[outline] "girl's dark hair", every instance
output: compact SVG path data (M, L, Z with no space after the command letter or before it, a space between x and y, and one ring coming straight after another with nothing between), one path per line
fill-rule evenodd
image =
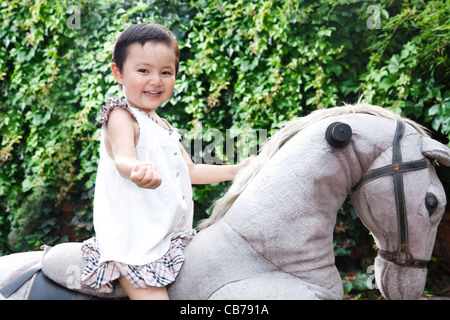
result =
M136 24L129 27L122 32L116 40L113 51L111 62L117 63L116 64L121 73L127 56L127 47L134 43L139 43L142 45L149 41L166 44L173 47L176 56L175 69L175 75L178 74L179 67L180 53L175 36L166 28L157 24L142 23L140 24Z

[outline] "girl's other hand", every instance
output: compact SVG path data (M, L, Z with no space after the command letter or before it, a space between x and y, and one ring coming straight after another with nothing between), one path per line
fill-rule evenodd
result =
M246 159L240 163L238 164L239 170L239 171L245 168L251 164L251 162L255 159L254 155L253 157L250 157Z
M162 179L161 175L159 171L153 163L149 162L140 162L132 167L130 176L130 180L134 183L139 187L149 189L155 189L161 185Z

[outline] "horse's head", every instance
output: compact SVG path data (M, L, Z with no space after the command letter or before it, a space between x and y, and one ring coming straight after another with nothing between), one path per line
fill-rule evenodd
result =
M446 201L444 189L436 174L434 166L434 159L443 165L450 166L450 149L436 141L418 134L413 128L398 122L392 146L382 152L373 162L361 180L353 189L352 198L355 207L362 221L373 234L376 244L379 249L379 254L375 261L375 275L377 285L384 297L388 299L417 299L423 292L426 280L426 266L431 257L438 225L445 210Z

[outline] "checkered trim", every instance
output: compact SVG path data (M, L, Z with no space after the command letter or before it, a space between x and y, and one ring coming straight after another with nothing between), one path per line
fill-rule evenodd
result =
M84 241L82 246L83 256L88 262L82 273L81 279L83 283L101 292L109 293L113 291L113 286L112 282L122 276L126 278L132 286L137 288L156 287L164 287L173 282L178 274L185 259L183 253L186 246L195 234L195 230L189 230L177 233L172 238L170 247L168 251L162 258L144 265L136 266L114 261L108 261L99 263L100 257L99 245L97 239L94 237Z

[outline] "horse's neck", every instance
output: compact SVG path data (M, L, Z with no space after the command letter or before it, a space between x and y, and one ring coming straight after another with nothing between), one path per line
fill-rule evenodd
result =
M224 218L228 224L250 243L254 249L284 271L319 284L323 282L320 278L328 277L328 281L340 281L334 265L333 234L337 213L353 186L361 177L363 172L380 152L374 148L374 143L362 148L355 142L343 149L332 149L329 145L325 145L323 134L329 122L325 121L314 128L304 130L286 143L262 169L230 208ZM358 140L358 131L364 130L363 126L357 124L354 138ZM329 279L332 272L334 280ZM365 158L359 159L362 154ZM314 273L308 272L314 269Z
M349 162L346 158L351 156L348 152L332 153L329 146L322 143L324 137L306 129L301 134L295 136L285 144L263 168L237 199L224 217L225 221L245 239L249 242L254 249L283 271L300 277L305 280L322 285L319 279L308 279L311 277L328 278L329 284L322 284L326 286L334 286L340 279L334 267L333 236L336 214L351 188L353 175ZM354 160L352 165L358 165L358 161ZM308 273L315 268L315 273ZM334 279L329 279L332 272Z

